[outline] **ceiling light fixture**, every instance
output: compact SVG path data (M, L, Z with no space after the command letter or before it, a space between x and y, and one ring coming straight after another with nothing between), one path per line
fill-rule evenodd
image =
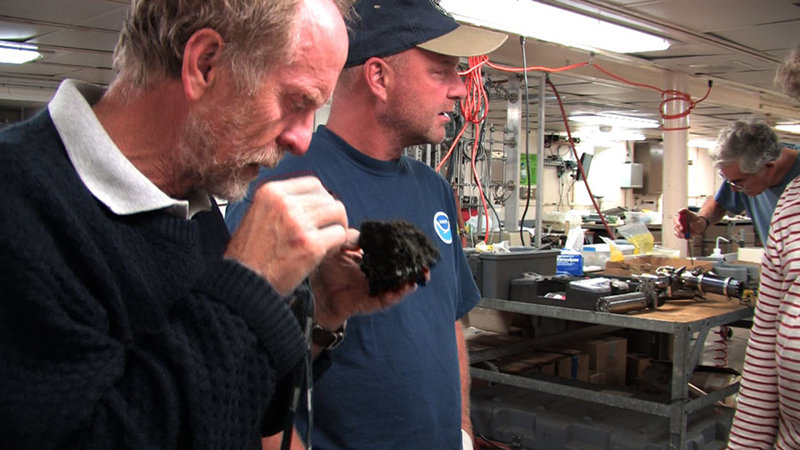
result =
M627 129L613 129L605 130L601 128L602 126L584 126L574 132L572 136L581 138L581 142L590 142L594 143L603 142L636 141L642 141L647 138L644 134L635 130Z
M441 0L439 4L458 20L545 41L588 50L603 50L619 53L634 53L666 50L670 45L668 41L656 36L562 9L528 0L494 0L490 3L483 0Z
M597 114L580 114L569 116L568 120L579 123L594 125L606 125L616 127L631 129L652 129L660 127L659 121L653 119L649 119L606 113L599 113Z
M780 124L775 126L777 130L794 134L800 134L800 124Z
M0 41L0 63L13 64L21 64L29 62L41 57L36 46L30 44L26 44L7 41Z

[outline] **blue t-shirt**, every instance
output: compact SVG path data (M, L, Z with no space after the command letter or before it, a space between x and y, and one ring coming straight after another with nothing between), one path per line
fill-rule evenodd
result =
M771 219L777 203L786 186L795 178L800 175L800 158L796 158L790 170L779 184L769 188L757 196L749 196L741 192L734 192L731 188L729 183L723 183L716 194L715 199L719 206L732 213L738 214L746 210L747 216L752 219L757 233L762 244L766 244L768 236Z
M441 258L432 269L430 281L400 303L385 311L349 318L344 342L331 352L332 365L315 384L313 392L314 420L312 443L315 448L384 449L461 449L461 407L460 382L454 323L477 304L480 296L460 244L457 228L457 211L450 185L428 165L406 157L391 161L376 160L359 152L323 126L314 135L308 153L302 157L286 156L275 170L262 170L254 185L270 180L310 174L318 176L326 188L346 206L350 227L358 228L363 220L405 219L423 230L439 248ZM225 217L230 229L236 228L252 198L252 189L243 203L229 205ZM299 413L295 424L303 437L307 428L307 417Z

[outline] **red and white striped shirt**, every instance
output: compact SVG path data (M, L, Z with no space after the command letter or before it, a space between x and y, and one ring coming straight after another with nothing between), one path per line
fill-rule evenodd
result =
M761 282L752 330L747 348L736 410L728 444L730 449L754 448L763 449L800 449L800 278L800 176L787 185L778 203L772 219L768 241L762 263Z

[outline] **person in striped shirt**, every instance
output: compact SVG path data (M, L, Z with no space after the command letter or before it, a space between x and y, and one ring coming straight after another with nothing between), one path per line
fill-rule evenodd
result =
M800 448L800 321L800 281L797 276L800 270L800 178L796 178L788 186L779 200L774 214L762 264L761 283L754 321L746 353L737 407L729 437L729 449L762 448L795 449Z
M800 183L799 176L788 185L779 199L773 216L762 262L759 298L746 354L737 406L728 444L729 449L758 448L800 449L800 321L800 286L797 275L800 271ZM775 81L790 96L800 99L800 43L777 70Z

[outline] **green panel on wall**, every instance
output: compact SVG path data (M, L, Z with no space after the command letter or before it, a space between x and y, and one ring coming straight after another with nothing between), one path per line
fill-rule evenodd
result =
M530 185L535 186L536 184L537 154L520 154L520 186L528 186ZM526 162L530 169L530 183L528 180L528 171L526 168Z

